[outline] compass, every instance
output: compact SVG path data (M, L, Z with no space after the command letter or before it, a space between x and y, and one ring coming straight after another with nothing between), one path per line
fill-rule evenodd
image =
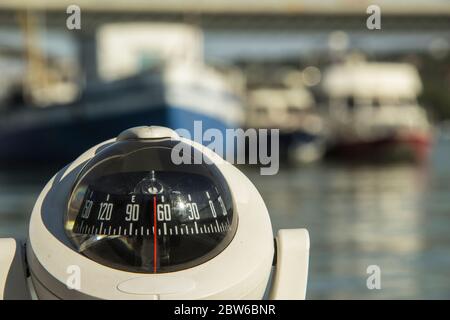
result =
M25 246L15 239L0 239L0 289L0 299L16 298L63 299L262 299L269 285L269 299L305 299L309 254L309 235L305 229L280 229L274 240L270 217L262 197L248 178L235 167L207 148L190 140L182 138L168 127L132 127L116 137L91 148L58 172L45 186L37 200L30 218L29 235ZM173 161L174 152L182 152L185 162ZM193 159L205 159L197 164Z
M105 265L126 271L158 273L182 270L205 262L218 254L229 244L237 230L238 218L234 213L231 193L225 179L217 167L206 164L195 164L173 165L171 159L171 150L181 141L145 141L125 140L114 145L90 160L80 173L69 200L65 224L66 232L78 251L84 255Z

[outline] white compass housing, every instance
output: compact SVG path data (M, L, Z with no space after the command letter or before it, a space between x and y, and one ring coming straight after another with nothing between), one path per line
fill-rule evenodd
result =
M38 298L47 299L262 299L267 285L274 258L274 245L272 229L267 209L259 193L251 182L237 169L210 150L192 141L181 138L172 130L160 127L139 127L125 131L116 139L112 139L93 147L55 175L47 184L41 193L32 212L27 245L27 256L32 282ZM279 247L277 256L278 268L274 276L275 282L271 298L305 298L308 259L309 239L306 229L282 231L277 241ZM187 144L203 154L212 162L204 176L201 168L194 174L183 169L172 168L166 173L166 158L155 162L149 148L171 145L175 142ZM99 178L94 173L100 167L106 174ZM175 199L182 199L185 203L177 207ZM114 153L117 148L124 152L118 156ZM136 154L136 149L151 153ZM195 185L198 193L188 191ZM132 162L133 156L143 161ZM192 209L194 203L198 204L197 211ZM147 166L145 158L150 160L151 166ZM129 181L135 187L127 189ZM123 183L123 188L111 188ZM220 175L222 182L216 181Z

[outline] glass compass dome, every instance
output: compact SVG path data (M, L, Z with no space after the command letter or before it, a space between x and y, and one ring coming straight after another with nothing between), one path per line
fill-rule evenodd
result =
M158 140L119 140L96 154L85 166L78 176L69 199L65 221L66 233L78 252L103 265L124 271L146 273L162 273L183 270L203 263L214 257L227 247L233 238L237 228L238 217L233 211L233 201L228 185L219 169L213 164L187 164L175 165L171 159L172 149L181 142L168 139ZM193 154L198 151L189 145Z

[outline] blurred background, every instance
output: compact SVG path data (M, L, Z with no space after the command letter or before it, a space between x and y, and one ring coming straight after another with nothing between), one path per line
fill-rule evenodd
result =
M258 166L241 166L261 192L270 212L274 229L304 227L309 228L311 239L310 275L307 299L431 299L450 298L450 4L447 0L398 0L394 1L324 0L197 1L193 0L149 1L76 1L81 13L80 29L69 29L67 20L75 11L66 11L73 1L1 0L0 8L0 236L27 237L27 222L38 193L55 172L88 148L133 126L153 124L192 130L192 120L202 120L205 128L276 128L280 130L281 169L276 176L261 176ZM368 290L366 267L377 264L381 269L381 290ZM381 30L369 30L366 25L368 6L374 4L381 8Z

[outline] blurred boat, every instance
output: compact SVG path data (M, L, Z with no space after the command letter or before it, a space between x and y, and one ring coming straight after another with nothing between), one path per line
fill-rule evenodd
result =
M213 127L222 131L239 126L243 117L240 99L230 91L220 75L209 69L191 66L173 66L162 70L150 71L128 78L89 87L77 101L69 104L55 105L42 108L23 106L3 111L0 116L0 162L35 162L62 161L73 158L87 147L115 135L128 127L143 125L160 125L178 129L186 129L193 134L194 121L202 121L203 130Z
M420 161L427 158L432 140L432 129L425 109L418 103L417 98L422 89L422 84L417 70L411 65L403 63L371 63L359 61L333 65L324 73L323 86L324 92L328 98L330 135L327 148L327 156L343 158L347 160L368 160L372 161L395 160L415 160Z
M37 106L23 101L0 110L0 162L13 163L30 163L65 162L71 160L88 147L116 135L126 128L142 125L159 125L177 129L186 129L192 136L194 131L194 121L201 121L202 129L214 128L223 132L228 128L241 127L245 117L241 99L233 86L224 74L204 64L201 55L201 45L197 43L202 41L197 29L186 26L159 24L119 24L106 26L99 30L97 37L100 81L90 82L75 100L69 103L54 103ZM34 96L49 97L53 93L65 92L53 84L52 90L33 90Z
M309 90L299 84L295 86L273 87L262 87L255 89L249 91L248 96L247 127L261 129L279 129L280 159L288 161L292 163L306 163L315 161L321 158L324 152L325 140L324 130L325 128L323 119L315 107L315 102L313 97Z

